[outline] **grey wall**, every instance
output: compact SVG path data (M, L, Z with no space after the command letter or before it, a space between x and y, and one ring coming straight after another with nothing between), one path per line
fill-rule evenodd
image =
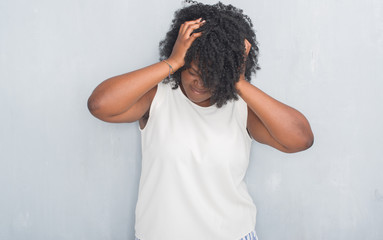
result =
M134 239L134 212L141 166L140 155L140 137L137 124L108 124L94 118L87 112L86 101L92 90L104 79L154 63L158 58L158 43L169 27L173 11L181 6L180 1L130 1L82 0L52 1L0 0L0 239L85 239ZM253 19L261 49L260 63L262 68L252 82L274 97L302 111L310 121L316 137L314 146L308 151L295 154L285 154L254 142L247 178L249 189L258 208L257 229L260 240L288 239L332 240L383 239L383 185L381 153L383 112L381 91L383 82L383 2L378 0L316 1L312 0L274 1L232 1Z

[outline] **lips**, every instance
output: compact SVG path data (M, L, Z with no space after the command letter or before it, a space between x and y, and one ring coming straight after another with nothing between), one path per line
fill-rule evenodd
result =
M191 87L190 86L191 89L194 93L202 95L203 94L205 94L209 91L207 90L201 90Z

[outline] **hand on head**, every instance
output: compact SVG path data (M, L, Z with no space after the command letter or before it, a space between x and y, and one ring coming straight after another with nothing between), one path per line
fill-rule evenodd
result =
M249 41L245 38L244 42L245 44L245 53L246 53L245 57L247 58L248 55L251 48L251 45Z
M194 40L202 35L202 32L194 33L192 32L202 26L206 21L201 18L195 20L191 21L187 21L181 25L176 42L175 43L171 54L167 61L171 63L173 67L174 71L175 71L183 66L185 62L184 61L185 56L187 51L190 47Z

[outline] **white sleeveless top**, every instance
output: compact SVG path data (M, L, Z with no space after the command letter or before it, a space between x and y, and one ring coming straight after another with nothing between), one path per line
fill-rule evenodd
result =
M249 161L251 141L246 129L247 121L247 103L241 98L237 101L230 101L220 109L215 106L202 107L194 103L185 96L180 88L173 90L170 84L159 83L156 94L152 102L148 121L145 127L141 132L142 140L142 166L136 210L136 219L135 226L136 236L142 240L237 240L255 229L256 219L256 207L248 191L244 179Z

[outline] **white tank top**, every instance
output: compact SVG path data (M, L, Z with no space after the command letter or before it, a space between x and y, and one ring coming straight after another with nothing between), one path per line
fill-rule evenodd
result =
M237 240L255 229L256 219L256 207L248 191L244 179L249 161L251 141L246 129L247 121L247 103L241 98L237 101L230 101L220 109L215 106L202 107L194 103L185 96L180 87L173 91L170 84L159 83L156 94L152 102L148 121L145 127L141 132L142 140L142 166L136 210L136 219L135 226L136 236L142 240Z

